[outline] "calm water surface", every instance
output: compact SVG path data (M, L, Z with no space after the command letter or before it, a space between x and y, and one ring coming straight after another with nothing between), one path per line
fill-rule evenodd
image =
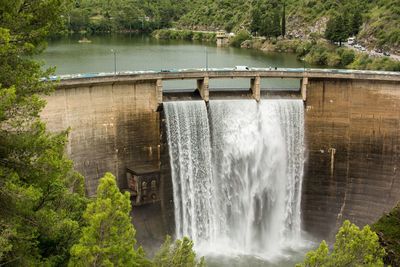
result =
M152 70L194 68L205 68L208 57L208 68L214 68L233 67L237 65L244 65L252 67L279 67L302 68L304 63L298 61L295 54L271 53L266 53L257 50L226 47L218 49L214 43L206 43L175 40L157 40L148 36L128 35L89 36L91 43L78 43L79 35L50 42L48 48L39 58L44 61L46 67L56 66L56 74L92 73L97 72L114 72L114 54L112 50L116 51L115 55L117 71ZM298 86L298 81L277 79L267 80L263 79L261 87L270 88L292 88ZM211 79L210 88L226 87L248 87L249 80L234 79L221 81ZM167 82L166 87L180 88L195 87L194 82L185 81L181 82Z

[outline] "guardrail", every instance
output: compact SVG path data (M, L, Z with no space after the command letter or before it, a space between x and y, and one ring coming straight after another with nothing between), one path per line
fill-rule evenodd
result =
M93 73L68 74L51 76L47 78L41 78L42 81L72 80L76 79L101 78L121 77L141 75L160 75L165 76L168 74L178 74L201 73L205 73L204 77L209 73L214 73L235 72L244 74L245 73L261 72L266 74L280 72L298 74L302 73L304 77L314 77L319 75L317 74L341 74L356 75L360 74L365 75L379 75L394 76L400 80L400 72L378 71L360 70L338 69L325 69L303 68L253 68L251 67L247 70L238 70L234 68L210 68L206 69L204 68L182 69L163 69L159 71L150 70L142 71L125 71L114 73L107 72Z

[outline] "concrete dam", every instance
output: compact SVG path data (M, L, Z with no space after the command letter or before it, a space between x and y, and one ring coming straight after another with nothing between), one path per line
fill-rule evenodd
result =
M50 131L56 132L71 127L67 151L77 170L85 176L87 195L94 195L100 177L108 170L117 176L120 189L132 192L133 218L139 242L148 247L161 242L167 233L180 237L188 234L199 245L211 240L215 249L224 248L260 253L278 248L282 244L299 242L302 232L306 232L317 238L331 239L343 220L348 219L360 226L373 222L400 201L400 74L387 72L297 69L253 69L242 71L228 69L125 73L118 75L82 75L62 78L55 93L47 97L48 104L41 114ZM248 79L250 85L242 90L214 90L208 85L211 79ZM295 79L298 83L296 90L270 90L261 86L261 80L276 79ZM163 90L163 82L172 80L192 80L195 90L180 92Z

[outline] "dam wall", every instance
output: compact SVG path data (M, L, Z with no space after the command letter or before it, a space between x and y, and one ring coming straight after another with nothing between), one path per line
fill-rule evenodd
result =
M108 172L112 172L118 179L120 188L126 188L126 168L139 169L158 168L159 162L159 114L157 110L156 86L154 81L139 81L128 84L99 84L91 86L75 87L59 87L52 96L47 97L47 105L41 115L50 131L56 132L70 128L69 140L67 150L76 170L85 176L87 194L92 195L96 193L98 179Z
M381 81L376 73L370 80L359 79L354 75L349 78L343 74L333 79L325 73L321 76L309 75L306 88L298 92L275 92L261 91L261 100L269 98L301 98L306 95L304 102L306 157L302 190L302 229L321 238L331 238L344 219L348 219L361 226L374 221L400 201L400 81L386 75ZM147 248L160 243L166 233L174 234L174 206L164 114L159 104L163 101L202 99L198 93L161 93L162 87L161 79L170 77L181 79L176 73L163 73L148 77L141 76L133 79L108 77L100 81L93 80L61 82L56 92L46 98L48 103L41 115L50 131L57 132L70 128L69 140L67 151L77 170L85 176L86 189L89 196L95 194L98 181L108 170L115 175L122 190L127 188L127 168L138 171L161 169L160 180L160 202L133 207L133 219L137 232L137 239ZM252 91L238 92L210 92L209 99L253 99ZM239 76L247 75L251 78L250 72L242 72ZM201 74L196 73L196 79L200 79Z
M302 199L303 227L307 231L322 238L332 237L345 218L360 226L374 222L386 211L390 210L400 199L400 82L377 81L313 79L309 81L305 106L305 129L307 156Z
M117 178L119 187L124 191L127 187L127 168L138 171L154 170L159 168L160 156L160 133L159 129L160 113L156 111L158 106L157 95L157 82L149 80L115 84L111 83L77 86L61 86L50 96L46 97L47 105L41 115L50 131L57 132L70 128L69 139L67 150L69 157L73 160L75 169L85 177L87 195L91 196L95 194L99 179L107 172L113 173ZM159 202L145 206L134 207L132 216L135 226L138 230L137 237L145 247L152 248L154 243L159 244L162 240L166 232L161 215L161 206Z

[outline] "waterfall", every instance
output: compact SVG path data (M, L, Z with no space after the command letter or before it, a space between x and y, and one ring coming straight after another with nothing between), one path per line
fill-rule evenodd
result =
M209 101L208 113L204 102L177 102L165 103L165 108L174 192L176 231L177 237L188 236L194 240L196 246L217 251L227 251L241 254L272 255L280 252L283 248L300 240L301 222L301 192L304 158L304 115L302 100L263 100L258 103L252 100Z

